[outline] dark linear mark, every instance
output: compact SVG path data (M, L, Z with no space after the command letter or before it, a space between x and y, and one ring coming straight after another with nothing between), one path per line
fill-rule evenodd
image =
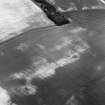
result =
M33 0L31 1L39 3L41 8L49 19L54 22L57 26L66 25L64 24L69 24L70 22L68 18L63 15L63 13L62 13L58 11L57 11L56 7L53 7L55 6L49 3L45 0Z

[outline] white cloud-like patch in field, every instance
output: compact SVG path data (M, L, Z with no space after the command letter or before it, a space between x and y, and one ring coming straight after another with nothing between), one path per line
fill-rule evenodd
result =
M58 42L60 43L54 43L54 47L49 51L49 50L45 49L45 47L39 44L38 43L39 48L43 49L43 51L47 51L47 54L50 56L52 53L56 55L52 55L57 57L55 57L56 58L55 61L51 62L46 58L40 56L34 57L33 56L32 62L33 62L30 68L30 69L23 71L25 72L16 73L12 75L11 75L13 79L27 79L25 80L30 81L35 78L39 78L44 79L50 77L51 77L56 73L56 69L60 68L61 67L65 66L69 64L71 64L79 60L82 53L83 55L89 48L88 44L87 43L82 40L84 39L78 38L77 38L71 41L71 38L67 37L62 37L64 38L60 38ZM58 54L59 54L60 56L61 57L57 58ZM59 52L62 52L61 56L59 53Z
M20 72L16 72L16 73L10 75L10 78L14 80L18 79L21 80L21 79L26 81L26 82L25 86L14 89L14 92L12 92L17 94L17 93L25 95L28 94L36 94L38 90L37 88L39 87L35 86L34 86L31 84L33 79L47 79L51 78L55 75L57 70L62 70L58 68L60 68L65 66L70 65L73 63L78 62L81 57L82 54L84 54L89 51L89 47L88 43L83 40L82 38L74 36L75 37L65 36L61 36L56 40L52 38L53 42L51 45L45 43L41 43L42 41L35 43L39 49L38 51L41 51L42 53L38 55L37 56L33 55L31 60L32 60L30 67ZM28 49L27 44L23 43L18 45L17 50L24 51L26 49ZM76 30L74 30L70 33L77 33ZM21 89L21 93L17 92L18 90L20 91ZM80 30L81 29L77 30L80 31ZM44 40L43 42L45 42ZM51 42L50 40L49 42ZM49 59L50 57L50 61Z
M8 90L3 89L5 88L0 87L0 105L10 105L10 97L7 91Z
M100 0L101 2L105 4L105 0Z

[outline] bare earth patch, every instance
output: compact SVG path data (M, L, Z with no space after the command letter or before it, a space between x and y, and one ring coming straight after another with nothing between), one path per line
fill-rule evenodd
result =
M54 24L49 20L48 20L44 13L42 11L39 7L29 0L5 0L7 1L3 0L0 0L0 11L3 11L1 12L0 13L0 42L2 42L18 35L33 28L36 28L48 26L52 24Z

